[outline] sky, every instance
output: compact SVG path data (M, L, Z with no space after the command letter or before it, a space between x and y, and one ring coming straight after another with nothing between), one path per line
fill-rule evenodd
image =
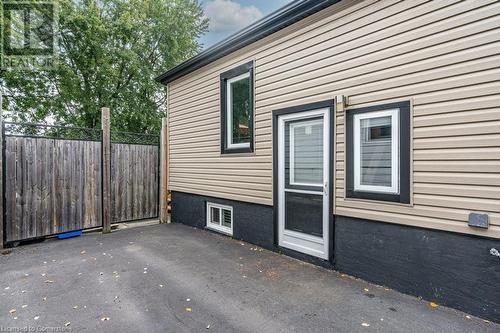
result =
M203 46L203 50L207 48L265 16L291 2L291 0L201 0L206 16L210 19L209 31L200 38L200 42Z

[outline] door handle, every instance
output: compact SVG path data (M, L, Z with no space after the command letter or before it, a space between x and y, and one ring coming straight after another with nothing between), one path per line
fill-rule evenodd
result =
M325 182L324 185L324 193L327 197L328 193L328 182Z

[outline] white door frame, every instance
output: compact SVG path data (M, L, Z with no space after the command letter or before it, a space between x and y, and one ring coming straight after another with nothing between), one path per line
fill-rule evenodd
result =
M277 126L278 134L277 146L278 156L278 228L278 242L280 246L327 260L329 259L329 223L330 219L329 202L329 198L330 152L330 109L325 107L312 110L293 113L278 116ZM318 191L309 191L293 189L285 189L285 175L284 171L285 155L285 133L284 129L286 121L306 119L320 116L323 116L323 185L319 187ZM285 191L289 192L300 193L323 195L323 238L290 230L285 230Z

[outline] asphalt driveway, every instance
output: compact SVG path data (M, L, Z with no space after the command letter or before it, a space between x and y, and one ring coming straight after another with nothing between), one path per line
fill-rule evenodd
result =
M66 240L52 240L16 248L9 254L0 255L0 332L25 327L41 331L172 332L449 332L500 332L500 325L487 322L458 311L440 306L434 308L424 301L332 271L295 260L221 235L176 224L149 226L113 232L109 235L93 234Z

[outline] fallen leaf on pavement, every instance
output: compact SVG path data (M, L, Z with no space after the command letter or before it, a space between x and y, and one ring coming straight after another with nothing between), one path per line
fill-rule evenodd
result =
M186 310L186 312L192 312L192 308L188 307L184 310Z
M438 304L434 302L430 302L429 304L431 308L437 308L439 305Z
M12 309L8 312L11 314L12 314L16 313L16 309Z

